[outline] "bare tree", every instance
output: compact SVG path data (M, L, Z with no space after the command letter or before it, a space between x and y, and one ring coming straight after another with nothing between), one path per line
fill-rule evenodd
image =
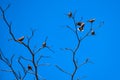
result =
M17 71L15 70L13 65L14 61L13 60L15 56L14 53L10 59L8 59L8 58L4 56L4 54L2 50L0 50L0 60L4 62L9 68L8 70L4 69L0 69L0 71L10 72L14 75L15 79L16 80L24 80L27 75L28 74L32 74L34 76L34 80L47 80L40 75L39 74L38 70L39 66L44 65L49 65L45 63L46 64L40 64L41 59L46 58L50 58L50 56L45 56L41 54L40 53L41 50L45 48L46 48L53 53L55 52L47 45L47 43L48 37L46 37L45 41L43 41L42 45L36 50L34 50L30 47L31 41L34 35L35 31L36 30L32 30L31 32L31 36L29 37L25 37L24 35L17 39L14 34L12 30L12 23L10 23L7 19L5 13L6 15L6 10L8 10L10 6L9 4L4 10L0 5L0 10L2 14L2 18L6 25L8 29L9 33L11 36L13 41L24 46L24 48L28 50L30 55L31 55L31 59L29 59L23 56L19 56L19 58L17 60L18 63L22 69L23 70L17 70ZM100 26L94 27L93 26L93 25L96 19L92 18L94 19L89 19L87 22L91 24L88 30L84 34L80 35L79 34L79 33L83 33L85 29L86 24L84 23L86 22L80 21L76 21L75 16L72 12L70 12L67 14L68 18L69 18L73 21L74 27L74 28L68 25L66 27L70 30L71 30L74 35L76 35L73 37L75 37L77 42L76 46L72 49L73 48L65 48L62 50L66 50L71 52L72 54L72 58L71 62L73 63L74 67L74 69L72 73L68 72L62 68L58 65L55 65L55 67L64 73L69 75L71 77L70 80L81 80L80 79L79 77L76 79L75 78L76 73L79 68L84 65L88 63L90 63L90 59L88 58L85 59L83 63L79 64L78 63L76 59L76 54L78 54L77 50L78 51L79 50L81 42L86 38L89 36L94 36L96 34L95 30L102 26L103 22L98 25ZM32 63L32 65L28 64L27 67L26 69L26 67L22 62L22 60L27 62L27 61L31 63ZM24 39L27 38L27 42L25 44ZM36 55L38 55L39 53L39 58L36 59Z
M75 16L72 12L70 12L67 14L68 18L72 19L74 26L74 28L69 26L70 25L65 26L70 30L71 30L75 36L74 35L75 39L76 37L77 43L75 47L76 48L71 49L73 48L62 48L62 50L66 50L71 52L72 54L72 58L71 62L73 63L74 67L74 69L72 73L68 72L59 66L57 65L55 65L56 67L57 68L64 73L65 73L71 76L71 79L70 80L80 80L79 76L77 79L75 79L75 77L76 73L79 68L84 65L88 63L92 63L89 58L86 58L84 62L80 64L79 65L76 58L76 54L78 54L77 50L78 51L79 50L81 42L86 38L89 36L94 36L95 34L95 30L102 26L104 22L100 22L100 23L97 27L93 27L93 23L95 22L95 18L87 20L87 22L91 24L90 27L87 28L89 28L87 32L86 30L84 34L81 35L83 36L79 35L79 34L83 33L85 29L86 24L84 24L86 23L82 21L83 17L82 19L81 17L81 21L76 21Z
M36 50L32 50L30 46L31 40L33 38L35 31L35 30L30 31L32 32L30 37L25 37L24 35L17 39L16 38L13 32L12 31L12 23L8 23L10 22L7 20L5 13L6 15L6 10L9 9L10 5L10 3L4 10L0 5L0 10L2 14L2 18L6 25L8 29L9 33L11 36L13 41L14 41L19 44L23 45L25 48L26 49L28 50L30 55L31 55L31 59L29 59L23 56L19 56L18 61L17 59L18 63L22 69L23 70L17 70L17 71L13 68L16 66L13 66L13 60L15 56L16 55L12 55L12 58L11 56L10 60L6 57L5 57L3 52L2 51L1 49L0 52L0 60L4 62L9 68L11 70L0 69L0 71L10 72L13 73L13 74L15 78L15 80L24 80L27 74L31 74L35 77L34 80L45 80L45 78L44 78L40 75L38 74L38 70L39 66L44 65L50 65L46 63L42 64L40 64L41 59L46 58L50 58L50 56L45 56L42 54L40 54L40 51L44 48L50 49L48 50L54 53L54 51L48 46L46 40L47 42L48 37L46 37L45 41L43 41L42 45ZM26 67L22 62L22 60L27 61L31 63L32 63L32 65L28 64L27 67L26 69ZM27 38L27 43L24 42L24 39ZM40 57L36 59L36 55ZM14 61L15 63L15 60Z

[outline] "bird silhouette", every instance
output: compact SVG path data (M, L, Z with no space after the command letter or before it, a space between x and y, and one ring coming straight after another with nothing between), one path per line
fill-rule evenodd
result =
M25 37L23 36L19 38L18 37L17 41L22 42L23 41Z
M46 42L43 42L42 45L43 48L46 47Z
M28 70L33 70L31 66L28 64Z
M84 27L79 27L78 30L80 31L84 31Z
M70 19L72 16L72 12L70 12L67 14Z
M77 22L76 24L81 27L84 27L85 25L85 23L83 22Z
M85 23L81 22L78 22L75 24L79 26L78 30L81 31L85 30L84 29Z
M95 31L93 30L91 30L91 35L95 35Z
M88 22L93 23L95 20L95 18L93 19L88 20Z

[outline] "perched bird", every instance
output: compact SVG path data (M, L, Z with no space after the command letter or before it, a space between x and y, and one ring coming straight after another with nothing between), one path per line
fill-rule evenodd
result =
M71 13L73 12L70 12L67 14L69 18L71 18L73 14Z
M42 45L43 48L46 47L46 42L43 42Z
M88 20L88 22L93 23L95 20L95 18L93 19Z
M28 70L32 70L32 68L28 63Z
M85 25L85 23L83 22L78 22L75 24L81 27L84 27Z
M84 27L79 27L78 30L80 31L84 31Z
M18 37L17 41L22 42L23 41L25 37L23 36L19 38Z
M77 25L81 27L78 28L79 31L83 31L84 29L85 23L81 22L78 22Z
M95 35L95 31L93 30L91 30L91 35Z

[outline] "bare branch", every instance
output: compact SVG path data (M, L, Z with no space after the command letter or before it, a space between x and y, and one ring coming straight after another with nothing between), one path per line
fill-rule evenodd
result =
M56 53L48 46L45 47L48 49L53 53Z
M0 69L0 71L7 72L12 72L12 70L6 70Z
M46 37L44 42L42 43L42 47L41 47L34 53L36 54L41 50L44 48L45 48L49 49L52 53L56 53L48 46L47 47L47 43L46 43L48 39L48 37Z
M30 42L34 35L35 31L36 30L31 30L32 32L31 36L28 38L28 41L27 45L30 45Z
M57 65L55 65L55 67L64 73L65 73L71 76L71 73L68 72L64 70Z
M21 60L21 57L19 57L18 60L18 62L22 68L24 73L26 72L26 70L24 66L23 65L20 60Z
M42 64L38 64L38 66L50 66L50 63L44 63Z
M71 31L75 33L75 30L71 28L71 27L67 25L66 27L71 30Z
M38 78L42 80L46 80L46 79L42 77L42 76L37 74ZM36 73L34 72L28 72L29 74L36 75Z
M46 43L48 39L48 35L45 39L45 41Z
M89 58L86 58L86 59L83 63L78 66L78 68L79 68L88 63L92 63Z
M36 54L42 49L44 48L40 47L36 52L33 52Z
M8 4L4 11L4 12L8 9L10 8L11 4Z
M60 48L60 50L64 50L71 51L73 54L74 51L70 48Z
M44 56L41 54L36 63L38 67L38 64L42 58L50 58L50 56Z
M20 80L21 80L22 77L21 76L20 71L18 71L18 76Z
M15 55L12 55L11 60L10 58L11 64L12 66L13 60L13 59Z
M19 58L27 61L31 62L33 61L22 56L19 57Z

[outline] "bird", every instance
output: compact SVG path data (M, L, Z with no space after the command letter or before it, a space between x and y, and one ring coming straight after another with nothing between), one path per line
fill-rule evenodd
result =
M46 42L43 42L42 45L43 48L46 47Z
M78 30L80 31L84 31L84 27L79 27Z
M84 27L85 25L85 23L83 22L77 22L76 24L81 27Z
M83 31L84 29L85 23L83 22L77 22L77 25L81 27L78 28L79 31Z
M91 30L91 35L95 35L95 31L93 30Z
M88 20L88 22L93 23L95 20L95 18Z
M32 68L28 63L28 70L32 70Z
M25 37L23 36L19 38L18 37L17 41L22 42L23 41Z
M71 13L73 12L70 12L67 14L69 18L71 18L73 14Z

